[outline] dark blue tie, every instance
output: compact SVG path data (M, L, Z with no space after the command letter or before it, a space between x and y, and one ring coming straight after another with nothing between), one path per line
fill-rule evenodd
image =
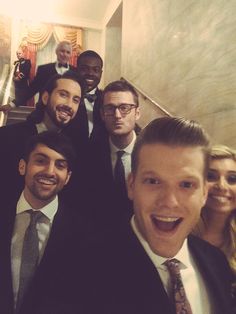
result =
M114 179L116 187L116 188L118 191L122 196L126 196L127 194L126 188L125 171L124 166L122 160L122 156L124 155L125 151L119 150L121 151L117 151L117 158L114 170Z

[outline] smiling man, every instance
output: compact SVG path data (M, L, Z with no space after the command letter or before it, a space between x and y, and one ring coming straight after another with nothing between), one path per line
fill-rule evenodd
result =
M46 131L32 137L28 141L22 158L19 163L19 171L24 180L24 188L18 200L13 197L6 202L1 202L0 219L0 227L1 243L0 247L2 259L0 271L1 275L0 292L0 313L7 313L29 314L36 313L70 313L70 304L66 304L63 310L63 305L70 296L70 290L63 280L70 268L68 254L74 250L73 242L76 238L76 246L80 244L77 239L81 240L85 225L80 218L77 222L67 204L62 203L58 195L70 179L71 173L75 158L75 153L69 139L61 133ZM75 234L77 229L82 235L77 238Z
M70 59L72 55L72 44L68 41L62 41L57 44L55 51L57 59L56 62L49 63L38 66L36 74L32 81L29 85L27 90L23 97L19 99L14 99L8 104L4 104L0 107L0 111L8 112L14 107L24 106L28 100L38 93L40 93L39 98L40 98L42 92L44 87L48 80L56 74L62 75L68 71L72 71L76 74L76 68L69 64Z
M113 235L107 236L105 241L90 250L96 258L96 268L91 275L88 288L93 286L94 298L97 298L96 313L149 314L208 314L233 313L231 306L230 291L231 272L224 256L220 251L206 242L190 235L200 216L201 209L205 202L207 194L206 177L208 162L209 138L198 123L181 118L163 117L154 120L142 130L136 141L132 154L132 171L128 179L128 195L133 202L134 214L129 224L124 224L122 228Z
M79 133L79 127L75 118L79 107L82 94L82 85L76 73L68 72L62 75L57 74L50 79L43 90L40 104L31 114L26 121L6 126L0 128L0 142L3 143L3 150L0 156L0 165L1 176L0 181L1 189L5 191L4 195L8 193L19 193L23 186L23 182L17 171L17 165L18 161L22 156L24 145L28 138L38 133L48 130L52 130L64 133L70 137L74 145L74 148L78 151L77 145L80 145Z
M77 61L77 66L78 74L83 82L85 86L85 92L82 105L79 110L80 110L80 117L85 129L87 133L88 139L92 139L98 136L104 132L104 126L100 114L100 109L102 101L102 91L98 87L101 79L103 66L103 61L100 55L96 52L92 50L86 50L79 55Z

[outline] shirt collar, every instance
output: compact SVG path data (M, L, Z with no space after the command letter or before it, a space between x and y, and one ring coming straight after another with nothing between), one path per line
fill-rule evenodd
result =
M131 226L135 234L142 245L144 249L152 261L156 268L164 269L164 271L167 267L162 264L168 259L165 257L163 257L156 254L152 251L148 243L143 237L138 229L133 216L131 219ZM185 239L183 244L181 248L177 254L173 257L171 258L175 258L177 259L181 262L180 266L182 269L186 268L191 267L191 263L190 254L187 243L187 239Z
M130 154L131 154L133 149L136 138L136 135L134 131L133 132L133 138L130 144L124 148L122 149L119 148L115 146L112 142L110 136L109 139L110 149L112 154L116 154L118 150L119 152L120 150L125 151L125 153Z
M39 122L41 123L36 124L36 126L38 133L41 133L45 131L49 131L48 130L46 126L43 122Z
M57 211L58 207L58 196L56 196L53 201L52 201L48 204L40 209L41 212L52 222L55 215ZM34 210L31 205L27 202L24 196L24 192L22 192L17 204L16 214L18 215L19 214L28 210L32 209Z
M59 67L58 64L62 62L60 62L56 61L56 67L60 68ZM67 69L69 69L69 63L67 63Z
M97 91L97 87L95 87L95 88L85 94L89 94L94 95L96 92Z

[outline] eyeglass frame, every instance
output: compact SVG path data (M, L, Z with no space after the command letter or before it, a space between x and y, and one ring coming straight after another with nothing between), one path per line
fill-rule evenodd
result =
M109 116L114 116L116 111L116 109L118 109L121 115L126 115L130 113L133 108L138 108L138 105L137 104L133 104L123 103L117 106L111 104L103 105L103 109L104 115ZM125 112L121 112L121 107L123 106L127 106L127 105L131 107ZM105 108L108 107L108 105L111 110L112 108L112 112L111 113L107 113Z

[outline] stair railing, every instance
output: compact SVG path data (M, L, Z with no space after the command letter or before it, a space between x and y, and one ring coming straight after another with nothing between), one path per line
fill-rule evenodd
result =
M161 111L164 115L168 116L172 116L171 114L155 101L150 97L142 90L134 84L129 80L123 77L121 77L121 80L123 80L127 82L134 87L136 91L142 95L144 99L147 99L149 101Z

